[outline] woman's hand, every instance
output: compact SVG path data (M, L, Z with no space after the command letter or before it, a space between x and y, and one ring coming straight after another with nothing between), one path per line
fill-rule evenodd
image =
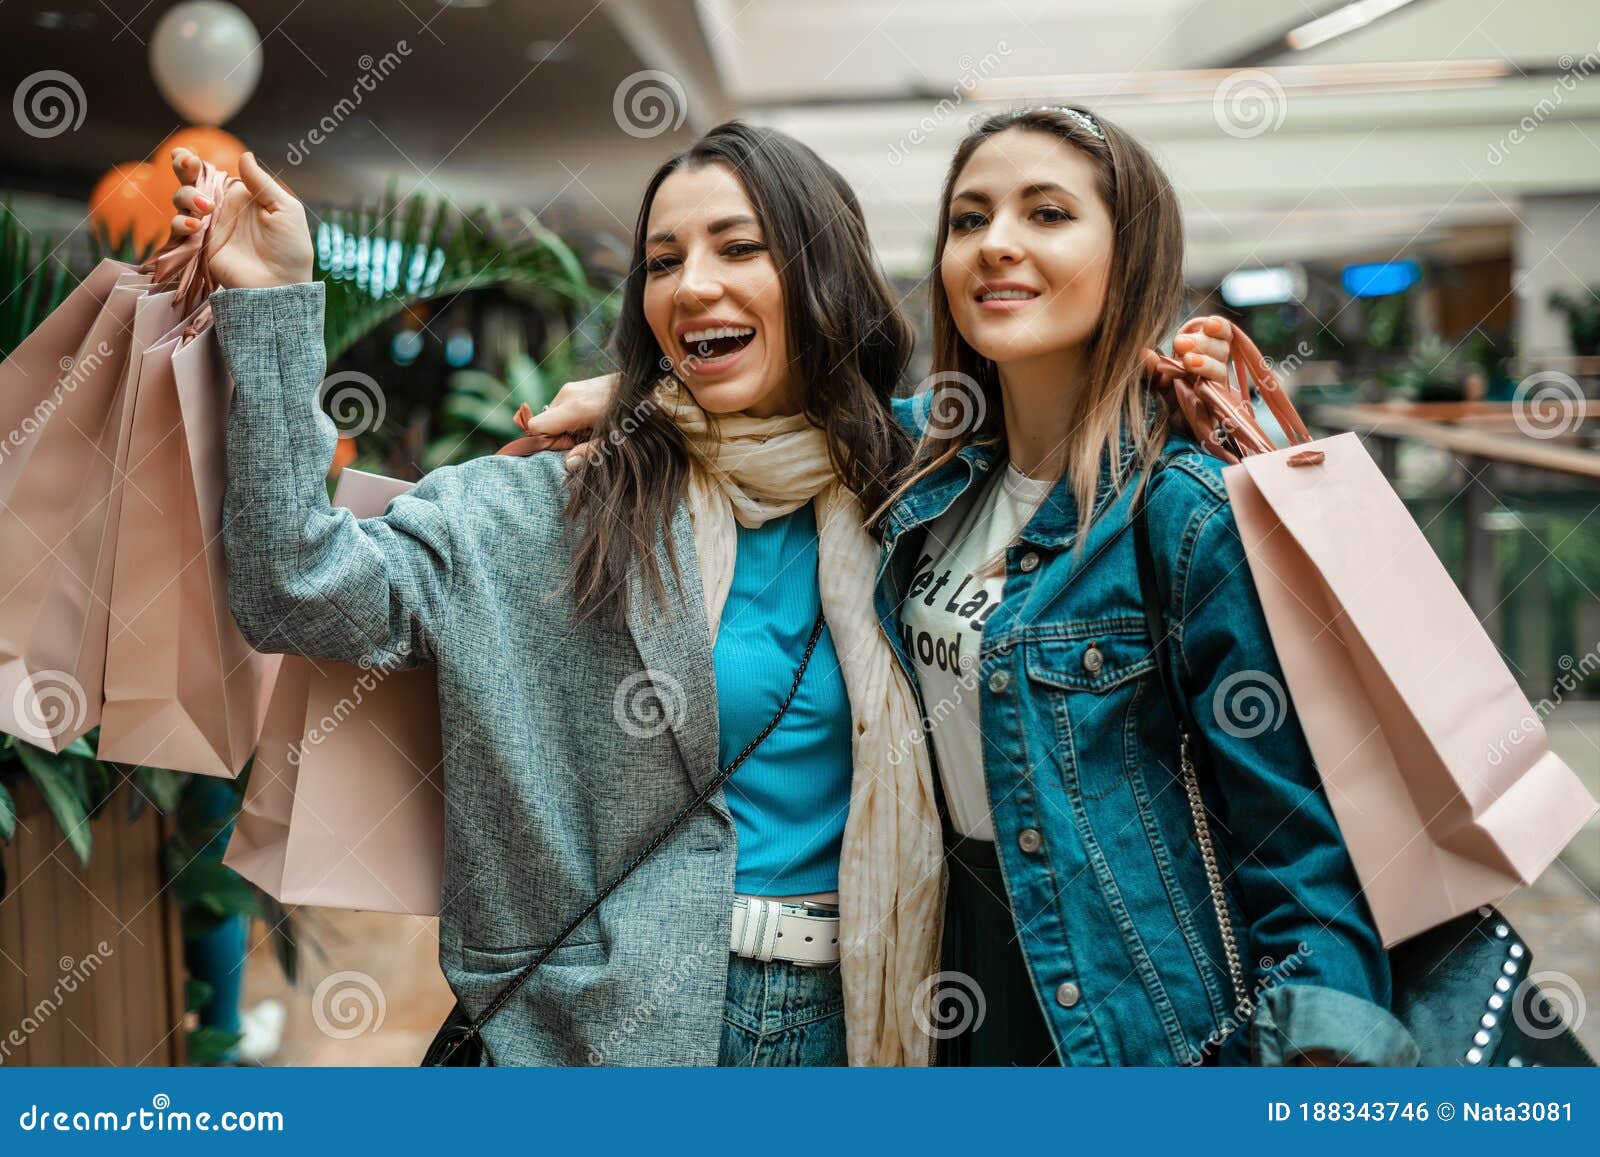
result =
M567 450L566 465L570 468L574 467L595 449L594 441L588 439L604 414L617 390L619 376L615 373L566 383L542 412L530 416L523 425L526 434L544 440L543 450Z
M1231 324L1224 318L1213 315L1187 322L1173 341L1174 354L1190 374L1226 387L1229 383L1229 357L1233 332Z
M173 166L182 186L172 197L174 205L181 211L171 220L174 236L190 235L201 228L201 218L215 211L217 215L208 238L206 256L212 277L222 288L263 288L311 281L313 273L313 250L304 207L261 167L250 151L242 155L238 182L228 182L221 205L212 205L193 184L201 173L201 160L193 151L181 146L173 150Z

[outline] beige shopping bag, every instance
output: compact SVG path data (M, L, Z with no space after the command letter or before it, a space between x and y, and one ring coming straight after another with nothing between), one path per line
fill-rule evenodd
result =
M441 770L442 752L435 670L430 666L393 672L288 655L281 669L239 816L223 862L284 903L426 915L439 912L443 866L444 816ZM347 468L341 472L334 500L364 518L382 514L391 498L412 488L410 484Z
M103 260L0 366L0 601L0 729L57 753L99 723L110 591L121 494L120 467L125 458L132 411L128 372L133 362L135 309L151 278L128 264Z
M177 292L146 295L138 304L135 335L143 339L147 322L154 332L140 355L111 595L99 753L103 759L231 778L238 775L257 744L282 656L256 653L244 639L229 610L221 529L226 473L224 454L231 383L209 322L208 307L197 320Z
M1542 873L1600 806L1550 747L1544 728L1493 644L1396 493L1353 432L1314 441L1254 346L1238 334L1233 357L1239 392L1187 381L1178 391L1184 412L1209 448L1234 462L1223 473L1250 568L1288 688L1379 931L1388 947L1484 904L1495 903ZM1294 445L1277 450L1255 422L1249 402L1253 380Z

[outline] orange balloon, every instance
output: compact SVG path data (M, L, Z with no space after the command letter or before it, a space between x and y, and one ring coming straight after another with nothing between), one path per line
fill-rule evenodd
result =
M211 126L190 126L171 134L157 149L151 159L164 175L166 184L165 197L170 205L170 198L181 186L172 166L172 151L178 147L186 147L211 164L226 171L231 176L238 176L240 158L246 147L240 140L224 130Z
M114 246L131 234L136 249L142 253L167 239L170 232L170 221L176 210L171 201L171 193L176 191L176 184L166 191L159 166L146 162L124 162L113 167L97 183L90 195L89 202L91 221Z
M331 468L329 472L330 477L338 474L356 458L356 444L353 438L341 436L337 440L335 453Z

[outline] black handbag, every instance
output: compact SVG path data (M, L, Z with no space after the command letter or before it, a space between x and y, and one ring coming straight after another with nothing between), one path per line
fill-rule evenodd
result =
M794 700L824 627L825 619L820 609L787 696L761 732L687 805L683 807L651 841L589 905L569 921L553 941L494 997L481 1016L475 1019L468 1015L459 999L426 1051L420 1067L481 1067L486 1060L493 1065L480 1033L485 1023L503 1006L533 973L579 926L700 807L710 798L775 729Z
M1529 979L1533 953L1499 911L1486 905L1402 942L1388 951L1392 982L1392 1011L1420 1046L1419 1066L1593 1066L1595 1062L1566 1024L1564 993L1553 996ZM1167 647L1170 634L1158 590L1145 501L1162 464L1156 463L1135 498L1132 520L1144 617L1151 637L1158 678L1178 730L1180 771L1194 821L1196 842L1205 865L1240 1021L1247 1021L1254 1009L1245 981L1198 780L1196 763L1208 764L1208 753L1194 745L1200 733L1175 680Z

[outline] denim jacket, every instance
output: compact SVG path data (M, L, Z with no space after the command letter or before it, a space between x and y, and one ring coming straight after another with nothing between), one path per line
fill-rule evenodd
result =
M1392 982L1387 958L1286 690L1223 485L1222 464L1176 434L1169 439L1148 500L1151 540L1172 640L1171 661L1211 759L1202 787L1253 1014L1240 1025L1208 880L1178 766L1177 726L1161 689L1143 612L1130 521L1135 470L1129 447L1120 456L1115 487L1108 455L1086 535L1068 483L1059 483L1007 552L1004 598L985 623L971 691L979 696L986 782L1001 865L1032 984L1063 1062L1072 1065L1279 1064L1301 1051L1326 1050L1347 1064L1415 1065L1418 1046L1389 1008ZM889 511L875 599L887 636L910 673L897 615L910 590L928 524L1004 464L1002 447L973 444L919 483ZM916 434L912 407L899 401L897 415ZM942 714L923 702L924 718Z

